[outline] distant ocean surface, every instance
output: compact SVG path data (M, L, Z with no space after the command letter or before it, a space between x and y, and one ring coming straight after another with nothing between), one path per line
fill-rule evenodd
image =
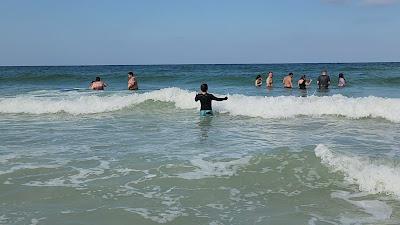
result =
M0 67L0 224L64 225L69 224L121 225L130 224L226 225L230 224L315 225L338 224L400 224L400 63L350 63L344 64L183 65L127 66ZM200 118L198 112L200 105L193 99L202 82L208 83L210 92L219 97L228 96L228 101L213 103L214 117ZM294 72L294 85L303 73L313 80L310 88L306 91L282 88L282 77L290 72ZM323 92L318 91L315 81L322 70L328 70L332 80L331 89ZM104 91L88 91L89 84L98 75L110 86ZM136 72L140 91L127 91L127 74L130 70ZM274 71L274 88L265 88L265 78L268 71ZM344 73L348 85L344 88L336 87L339 72ZM253 86L257 74L263 75L263 85L259 89Z

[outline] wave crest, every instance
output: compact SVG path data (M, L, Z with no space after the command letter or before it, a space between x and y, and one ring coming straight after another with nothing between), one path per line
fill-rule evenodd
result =
M360 190L363 191L374 194L380 193L393 194L398 197L400 197L400 168L392 165L388 165L381 163L373 162L369 159L355 156L348 156L335 153L320 143L315 149L315 155L320 158L322 163L330 167L333 171L344 173L347 182L358 185Z
M339 95L319 97L315 96L305 97L286 96L272 97L251 96L239 95L235 94L230 96L228 101L214 103L214 110L221 112L225 112L235 115L269 118L290 118L301 115L308 116L319 116L324 115L343 116L354 119L367 118L367 117L378 118L383 118L395 122L400 122L400 99L394 98L383 98L371 96L370 97L352 98ZM177 88L168 88L140 94L116 94L108 96L88 95L76 94L71 96L57 97L47 97L19 96L12 98L0 98L0 113L17 113L40 114L65 112L72 114L89 114L115 111L150 100L174 103L176 107L184 109L192 109L199 108L199 103L194 102L195 92L191 92Z
M196 104L192 102L189 103L188 99L193 100L193 95L196 93L191 93L187 91L176 88L169 88L140 94L122 95L101 96L93 95L86 96L78 95L74 95L59 97L45 97L23 96L18 96L14 98L6 98L0 99L0 113L16 113L39 114L47 114L64 112L75 115L82 114L91 114L107 112L117 111L130 106L142 103L149 100L168 102L174 102L177 107L184 108L195 108Z

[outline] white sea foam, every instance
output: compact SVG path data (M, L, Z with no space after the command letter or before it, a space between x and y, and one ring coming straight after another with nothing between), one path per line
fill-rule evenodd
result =
M236 95L230 95L228 101L214 103L214 110L221 112L227 112L233 115L238 115L254 117L273 118L289 118L301 115L312 116L328 115L341 116L356 119L369 117L376 118L383 118L395 122L400 122L400 99L396 98L383 98L371 96L370 97L352 98L339 95L319 97L315 96L305 97L285 96L271 97ZM12 98L0 98L0 113L18 113L39 114L64 112L72 114L90 114L115 111L150 100L174 103L176 107L184 109L194 109L199 108L199 103L194 102L195 92L191 92L177 88L168 88L140 94L117 94L106 96L76 94L65 94L58 97L49 97L19 96Z
M358 185L360 190L373 194L380 193L391 194L400 197L400 168L396 166L372 161L369 159L356 156L351 156L335 153L333 152L325 146L320 144L314 150L317 157L320 157L322 163L328 166L334 171L338 171L343 173L346 181Z
M357 218L357 219L346 217L342 217L341 220L342 224L345 224L370 223L387 220L390 219L392 212L392 208L384 202L377 200L352 200L352 198L361 197L360 193L353 194L343 191L339 191L331 194L331 197L336 198L342 199L358 207L371 216L367 218Z
M0 218L0 225L1 225L5 224L4 225L9 223L6 222L9 222L9 218L6 217L6 215L1 215Z
M129 106L139 104L149 100L168 102L174 102L177 107L184 108L194 108L198 105L193 100L194 92L192 93L176 88L169 88L141 94L121 95L116 94L108 96L86 95L68 94L57 97L46 97L22 96L18 96L14 98L0 98L0 113L17 113L40 114L65 112L72 114L90 114L115 111L120 110Z
M252 157L248 156L242 158L229 161L208 161L204 160L205 156L201 154L201 156L196 157L190 161L192 165L196 168L194 171L178 174L178 178L179 177L186 179L200 179L210 177L214 177L231 176L236 175L238 169L248 164L251 158Z
M400 122L400 99L388 99L376 97L351 98L339 95L319 97L315 96L305 97L286 96L272 97L265 97L234 95L228 101L220 104L216 108L224 112L228 112L234 115L241 115L254 117L275 118L289 118L301 115L312 116L328 115L339 116L343 116L354 119L370 117L375 118L383 118L395 122Z
M24 170L42 169L51 169L60 167L60 165L44 165L26 164L19 164L21 165L16 165L7 170L4 171L0 171L0 175L13 173L20 170Z
M18 158L18 155L13 153L5 155L0 155L0 164L6 163L10 160L13 159Z
M154 222L161 223L161 224L170 222L181 216L185 216L188 214L184 213L183 209L172 208L160 213L156 214L152 213L149 209L143 208L137 208L119 207L122 209L129 212L135 213L141 216L146 219L152 220Z
M38 223L42 220L45 220L47 218L45 217L43 217L41 218L36 219L36 218L31 219L31 224L29 225L35 225L40 224Z
M80 187L85 185L83 184L93 181L103 179L107 179L120 176L116 174L112 174L108 176L102 176L105 172L105 171L110 169L109 162L103 160L99 160L99 165L95 167L86 169L82 168L72 167L79 173L65 177L59 177L44 181L31 181L23 185L30 186L55 186L76 187Z

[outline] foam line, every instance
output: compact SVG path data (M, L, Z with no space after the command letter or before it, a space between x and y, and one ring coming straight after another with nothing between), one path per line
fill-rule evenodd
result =
M379 162L374 162L367 158L363 158L356 156L351 156L335 153L320 143L315 149L315 155L320 158L322 163L329 167L334 171L343 173L347 182L358 185L360 190L373 194L381 193L390 194L400 197L400 168L388 163Z
M291 118L302 115L307 116L320 116L325 115L338 116L342 116L353 119L370 118L382 118L396 123L400 122L400 99L394 98L383 98L371 96L370 97L354 98L339 95L319 97L315 96L305 97L285 96L271 97L236 95L230 95L228 101L220 102L213 102L214 110L242 116L270 118ZM139 104L149 100L174 103L177 108L186 109L198 109L200 104L194 101L195 92L191 92L177 88L167 88L159 90L138 94L115 94L106 96L77 94L68 94L55 97L18 96L11 98L0 98L0 113L50 114L63 112L76 115L79 114L90 114L117 111L127 107Z

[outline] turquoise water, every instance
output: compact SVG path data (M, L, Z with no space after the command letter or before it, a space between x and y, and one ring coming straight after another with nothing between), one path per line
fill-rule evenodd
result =
M0 224L272 224L400 224L400 91L400 63L371 63L367 64L289 64L267 65L174 65L150 66L17 67L0 67ZM326 68L332 76L332 88L326 92L317 92L315 83L305 92L283 89L280 84L284 74L294 72L296 81L304 72L315 81L318 73ZM198 103L194 102L195 94L201 82L208 82L211 92L218 96L229 96L229 101L213 103L215 117L203 118L198 116ZM271 89L253 87L255 75L274 71L275 88ZM98 74L110 85L105 91L97 92L87 90L88 83ZM140 91L132 93L126 90L127 72L134 70L138 75ZM341 89L336 87L338 72L344 72L349 85Z

